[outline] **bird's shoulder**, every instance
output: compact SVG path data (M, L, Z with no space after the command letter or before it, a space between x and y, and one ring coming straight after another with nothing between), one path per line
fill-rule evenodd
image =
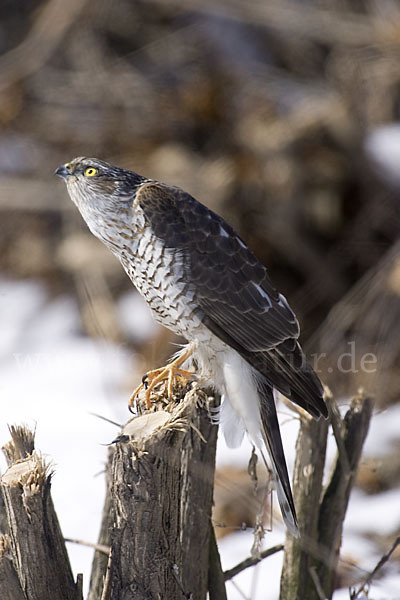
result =
M181 188L162 183L156 181L148 180L141 185L136 191L134 205L142 210L148 223L152 229L154 234L168 246L178 248L191 247L193 251L196 247L200 248L207 238L219 231L219 222L223 223L222 219L188 193ZM228 235L235 234L232 228Z
M145 213L149 219L160 216L173 218L177 219L181 218L183 220L185 213L193 213L199 215L205 215L209 210L192 196L187 192L180 188L152 180L147 180L137 188L135 198L135 204L139 206Z
M216 250L250 261L251 265L263 267L234 229L221 217L181 188L154 181L148 180L140 186L136 192L135 203L144 213L149 223L153 228L158 236L164 238L172 234L175 227L179 227L181 234L189 234L180 239L180 244L185 243L197 248L203 253L212 253Z

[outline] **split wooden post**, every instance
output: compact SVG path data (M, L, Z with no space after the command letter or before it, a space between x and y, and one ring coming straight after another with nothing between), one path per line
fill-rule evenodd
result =
M368 431L373 405L371 398L361 394L353 399L343 421L329 398L330 418L337 442L338 449L336 460L327 485L323 489L322 482L328 423L321 421L317 422L303 418L298 438L294 477L294 498L297 509L300 532L299 540L287 535L281 581L280 600L320 600L321 595L329 600L333 594L344 520L351 490L353 486L362 449Z
M24 427L10 427L12 439L3 449L9 465L7 470L0 479L7 515L9 531L7 537L3 537L3 542L8 545L12 558L12 568L5 570L10 582L5 584L6 588L16 585L15 573L18 579L23 596L27 600L42 600L46 598L53 598L57 600L82 600L81 578L75 583L57 516L50 495L51 470L48 464L34 449L34 434Z
M112 536L110 557L101 600L140 600L174 598L206 600L208 585L209 555L217 427L210 420L207 394L194 386L178 403L165 405L163 409L134 418L123 430L117 441L112 466Z

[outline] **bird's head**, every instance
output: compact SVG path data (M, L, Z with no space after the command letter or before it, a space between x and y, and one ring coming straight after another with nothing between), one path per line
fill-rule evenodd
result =
M144 178L132 172L110 164L95 158L78 157L67 163L59 167L54 173L63 178L66 183L72 199L79 207L79 202L87 202L91 203L95 200L109 202L113 201L117 203L131 198L134 194L136 186L142 182Z
M125 220L129 219L132 212L132 206L136 189L146 179L131 171L120 168L95 158L78 157L59 167L54 173L64 179L71 199L77 206L91 231L98 237L105 241L104 237L115 218Z

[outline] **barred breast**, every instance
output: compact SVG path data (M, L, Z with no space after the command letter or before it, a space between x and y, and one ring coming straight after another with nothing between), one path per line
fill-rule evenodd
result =
M201 326L201 322L195 313L196 305L194 301L194 292L189 284L185 282L183 264L179 253L168 248L153 234L148 226L142 231L140 236L133 238L131 244L125 246L119 257L125 270L137 289L147 302L155 319L161 324L177 334L190 339Z

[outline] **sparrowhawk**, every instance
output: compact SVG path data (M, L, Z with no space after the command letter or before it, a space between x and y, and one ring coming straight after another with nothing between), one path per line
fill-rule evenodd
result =
M210 380L223 397L220 418L228 446L240 445L245 429L254 444L261 449L263 442L269 453L275 477L278 497L285 523L293 535L298 535L297 519L285 460L273 393L275 389L317 418L329 415L323 399L323 388L316 374L307 362L298 342L299 324L285 297L274 288L264 267L229 224L186 192L96 159L79 157L55 170L65 181L71 198L78 208L92 233L108 246L119 259L133 283L146 300L156 320L189 342L179 358L171 363L171 367L156 371L152 383L177 373L187 373L180 368L184 360L191 354L202 376Z

